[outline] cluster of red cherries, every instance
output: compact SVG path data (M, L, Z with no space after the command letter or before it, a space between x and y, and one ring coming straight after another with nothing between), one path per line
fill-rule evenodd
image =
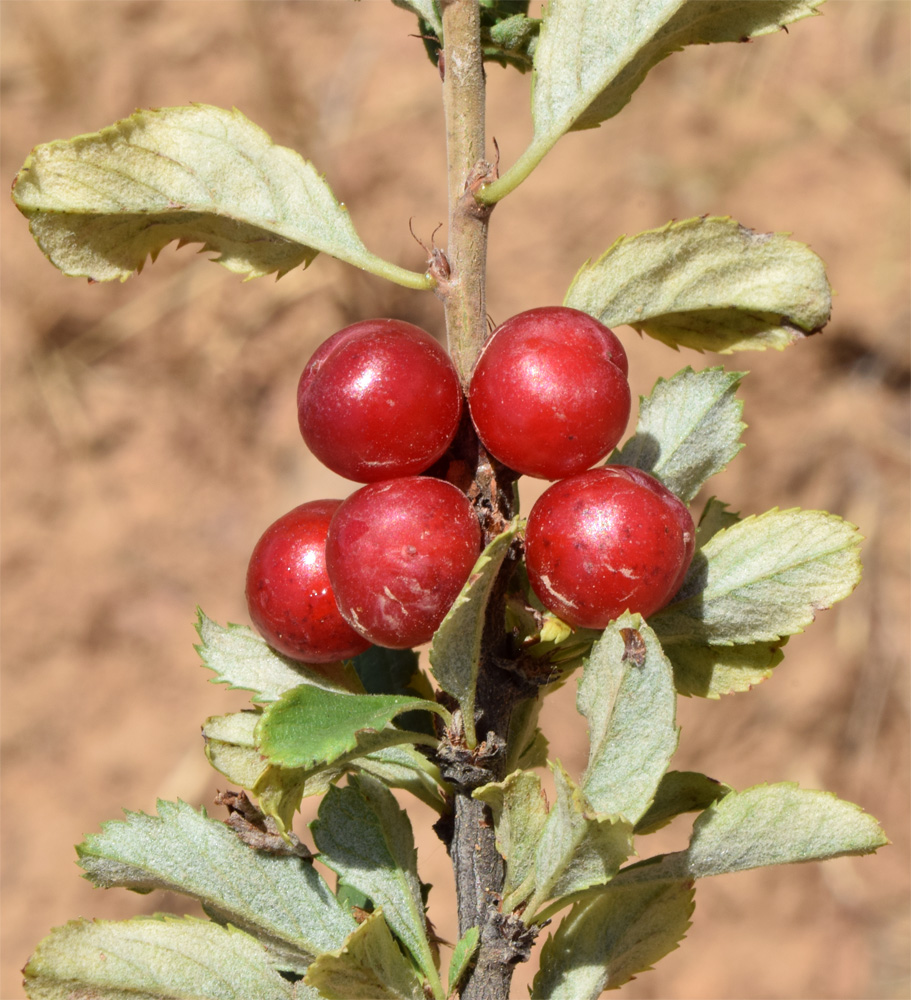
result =
M327 663L353 657L372 645L407 649L430 640L463 587L482 549L481 524L467 496L451 482L429 474L453 443L466 402L449 355L429 333L407 322L378 318L350 325L325 341L304 369L298 386L298 416L304 442L330 470L364 485L344 500L320 500L298 506L271 525L256 544L247 572L246 593L251 620L269 644L284 655L309 663ZM614 465L591 468L610 454L626 429L631 404L626 353L613 331L583 312L562 307L543 307L517 314L496 329L485 345L471 377L466 400L474 429L490 456L518 474L555 481L531 508L525 532L525 559L530 585L542 605L573 627L602 629L627 609L647 616L667 604L678 589L693 556L695 525L683 503L657 480L637 468Z

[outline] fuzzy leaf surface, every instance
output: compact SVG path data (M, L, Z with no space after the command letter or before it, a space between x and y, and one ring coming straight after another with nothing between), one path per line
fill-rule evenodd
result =
M39 944L24 970L27 995L32 1000L203 1000L293 1000L292 985L273 968L266 952L253 938L240 930L189 917L143 916L120 922L77 919L55 929Z
M645 835L662 828L677 816L687 812L701 811L733 790L730 786L697 772L669 771L664 775L659 786L653 803L636 825L635 831L636 835Z
M860 581L860 535L854 525L824 511L774 509L761 515L748 517L714 534L695 555L683 585L672 603L651 617L649 622L667 649L671 644L700 645L748 645L773 642L804 630L820 611L849 595Z
M346 788L332 786L322 800L317 819L310 824L314 839L320 854L320 861L336 872L341 879L373 901L375 908L382 909L388 925L409 951L424 974L433 982L438 980L427 934L423 900L411 825L406 813L400 808L391 792L378 781L367 775L350 776Z
M800 789L794 782L755 786L742 792L731 792L701 813L696 820L688 849L646 860L622 869L615 881L622 884L699 878L772 865L824 860L845 855L861 855L871 853L889 842L877 820L855 804L839 799L830 792Z
M490 806L494 817L498 851L505 857L507 870L503 893L503 912L509 912L525 902L524 920L531 922L546 900L562 898L609 881L632 852L632 825L619 817L595 814L580 790L560 764L550 765L555 777L556 797L552 808L547 808L539 776L528 772L515 772L502 782L486 785L473 794Z
M768 679L783 659L782 642L761 642L750 644L727 646L672 643L667 646L666 653L673 667L675 683L678 694L689 697L696 696L716 700L724 695L744 692Z
M606 989L616 989L678 947L688 928L694 905L692 883L684 882L656 885L618 885L614 880L593 898L574 905L555 933L547 939L541 952L540 970L535 977L531 993L533 1000L596 1000Z
M550 0L535 53L535 82L532 101L534 137L531 147L537 160L567 131L594 127L617 114L656 64L687 45L729 41L742 41L778 30L780 26L810 15L823 0L639 0L633 6L627 0Z
M256 727L257 748L271 763L287 768L310 768L323 763L329 764L357 750L358 756L399 743L436 743L434 737L386 727L394 717L405 711L418 708L448 716L442 707L425 699L388 695L349 694L302 686L287 693L265 710Z
M741 420L742 404L734 395L744 373L730 373L719 367L697 372L687 367L668 380L659 379L649 397L640 399L639 417L635 433L610 459L610 463L637 467L654 476L686 503L693 499L708 478L724 469L741 448L740 437L745 425Z
M719 531L729 527L741 520L739 513L728 510L728 505L720 501L715 497L710 497L706 503L697 525L696 540L696 549L701 549Z
M587 312L610 327L627 324L673 347L685 346L698 351L713 351L724 354L740 350L782 349L824 327L831 313L831 291L822 261L811 249L781 233L759 234L726 217L702 217L677 222L630 237L621 237L598 260L588 262L578 271L563 304Z
M590 747L588 764L581 782L582 790L593 808L600 814L619 815L635 824L648 809L677 746L678 732L675 720L676 698L671 667L653 631L636 615L626 613L604 631L602 638L593 646L580 679L577 694L577 709L588 720Z
M77 848L80 864L93 884L99 888L125 887L142 893L158 889L180 893L197 899L219 923L230 923L257 938L275 957L276 966L302 973L314 956L340 947L355 925L352 918L341 907L313 865L296 856L272 854L247 847L229 827L182 802L158 801L158 817L138 812L127 813L127 820L104 823L101 833L90 835Z
M252 792L258 799L263 812L274 819L283 834L291 828L293 817L304 797L321 794L344 773L344 768L339 766L308 769L300 768L290 769L270 765L257 748L255 732L261 713L244 711L239 713L207 719L203 729L206 755L213 767L235 784Z
M432 672L443 689L459 701L470 747L476 744L474 729L474 709L477 677L480 664L480 653L486 610L497 575L518 529L517 519L506 530L491 541L481 554L460 593L434 635L430 655Z
M459 940L454 948L450 963L448 977L448 989L451 994L457 987L462 977L465 973L477 949L480 935L479 927L470 927Z
M96 133L40 145L33 150L14 183L13 198L20 211L28 218L32 235L46 256L65 274L101 281L127 278L170 242L201 243L228 270L252 278L308 265L322 251L366 270L390 269L417 287L430 287L423 276L381 262L362 243L346 211L315 167L293 150L274 144L267 134L238 111L196 104L189 106L140 111Z
M506 862L505 878L502 893L504 900L509 902L511 908L528 899L534 887L535 865L538 842L547 819L548 812L539 776L529 771L515 771L502 781L485 785L473 792L473 797L482 801L490 807L494 821L497 850Z
M380 909L365 918L338 951L320 956L309 968L304 981L328 1000L426 1000L422 985L411 964L402 953L385 920Z
M240 689L254 692L251 700L256 703L274 702L289 690L304 684L335 691L357 691L359 684L357 676L351 667L344 663L322 665L318 668L286 658L275 651L249 627L230 623L225 628L210 619L198 609L197 631L201 641L196 648L205 666L217 675L211 682L227 684L230 689Z

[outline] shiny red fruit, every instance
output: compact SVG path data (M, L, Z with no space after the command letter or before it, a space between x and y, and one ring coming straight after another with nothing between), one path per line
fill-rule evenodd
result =
M342 615L361 634L377 645L393 648L408 648L429 641L458 595L481 551L481 532L478 520L466 496L448 482L427 477L408 477L367 485L346 499L333 517L327 541L327 567Z
M425 331L407 322L389 319L361 321L336 333L319 347L302 373L298 389L298 411L300 430L307 445L326 467L351 480L365 483L421 473L445 453L458 427L462 405L462 391L453 365L444 348Z
M297 507L274 522L257 542L249 563L246 581L246 597L250 616L256 628L271 646L288 657L310 663L328 663L352 657L366 650L370 644L350 627L339 612L326 569L326 539L331 518L342 501L332 499L310 502Z
M584 312L562 307L542 307L518 314L496 329L482 351L472 375L468 393L471 418L487 451L502 463L521 474L555 480L584 471L607 456L621 438L629 418L631 401L627 378L628 364L624 349L611 330Z
M543 605L572 626L602 629L627 609L647 617L668 603L680 587L693 556L696 530L686 506L662 484L638 468L608 466L570 477L549 487L534 505L528 517L526 536L526 563L531 586Z

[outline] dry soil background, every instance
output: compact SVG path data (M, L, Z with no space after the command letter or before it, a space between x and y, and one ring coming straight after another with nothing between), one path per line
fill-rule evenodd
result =
M599 130L568 137L492 216L489 311L498 322L523 308L559 302L578 265L624 234L702 213L729 214L758 231L790 230L824 257L838 297L828 330L782 354L721 357L672 352L622 329L637 393L686 364L750 370L744 388L747 448L710 489L745 514L779 505L827 508L860 525L866 536L864 581L853 597L792 641L774 678L750 693L713 702L681 701L681 766L700 769L740 787L778 779L831 789L879 816L894 843L875 857L729 876L699 884L694 926L682 948L624 989L631 998L908 998L909 908L908 628L909 442L909 4L845 0L826 4L824 15L758 42L685 51L655 69L623 115ZM209 684L192 648L195 603L218 621L246 621L242 582L249 551L264 526L296 503L352 489L319 468L298 439L294 406L296 378L317 343L355 319L392 314L440 331L441 311L434 296L402 291L321 257L309 271L247 284L188 250L165 250L157 264L123 285L90 285L55 273L30 242L24 222L7 200L2 206L3 628L3 999L22 997L19 970L43 932L77 914L116 917L180 907L180 899L96 891L79 878L72 845L125 807L152 811L156 795L208 805L221 782L204 761L198 727L206 716L240 708L245 699ZM201 102L236 107L324 170L371 248L414 269L423 265L407 221L426 239L445 215L440 85L406 14L382 2L72 2L2 3L2 175L9 184L33 144L97 129L141 107ZM507 163L519 154L529 133L527 77L491 67L489 125ZM427 811L413 807L425 879L438 884L431 913L443 938L454 939L445 851L427 830ZM554 755L576 768L584 752L570 687L548 712ZM684 844L686 824L669 828L664 844ZM313 814L308 801L297 832ZM514 996L525 996L521 969Z

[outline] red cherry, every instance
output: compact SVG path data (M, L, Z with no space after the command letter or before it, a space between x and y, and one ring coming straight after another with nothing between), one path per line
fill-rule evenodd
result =
M627 378L628 364L624 349L611 330L584 312L562 307L542 307L518 314L501 325L486 343L473 372L469 389L469 406L472 419L486 450L498 460L520 474L555 480L584 471L607 456L621 438L629 418L631 400Z
M406 322L389 319L361 321L334 334L317 350L302 373L298 389L298 412L300 429L305 442L321 462L340 475L358 482L371 482L421 473L445 453L457 430L462 409L462 394L457 374L445 349L425 331Z
M648 617L669 602L679 588L693 557L696 529L685 505L657 480L639 469L621 466L607 466L570 477L549 487L534 505L528 519L526 533L526 564L533 591L547 608L572 626L602 629L627 609Z
M331 499L310 502L297 507L277 520L265 531L253 550L246 577L246 597L250 616L256 628L271 646L288 657L310 663L328 663L352 657L366 650L371 645L350 627L339 612L326 569L326 538L331 518L342 501Z
M481 551L481 525L465 495L446 481L425 477L408 477L367 485L346 498L331 521L327 543L327 567L342 615L361 634L377 645L392 648L407 648L429 641L458 595Z

